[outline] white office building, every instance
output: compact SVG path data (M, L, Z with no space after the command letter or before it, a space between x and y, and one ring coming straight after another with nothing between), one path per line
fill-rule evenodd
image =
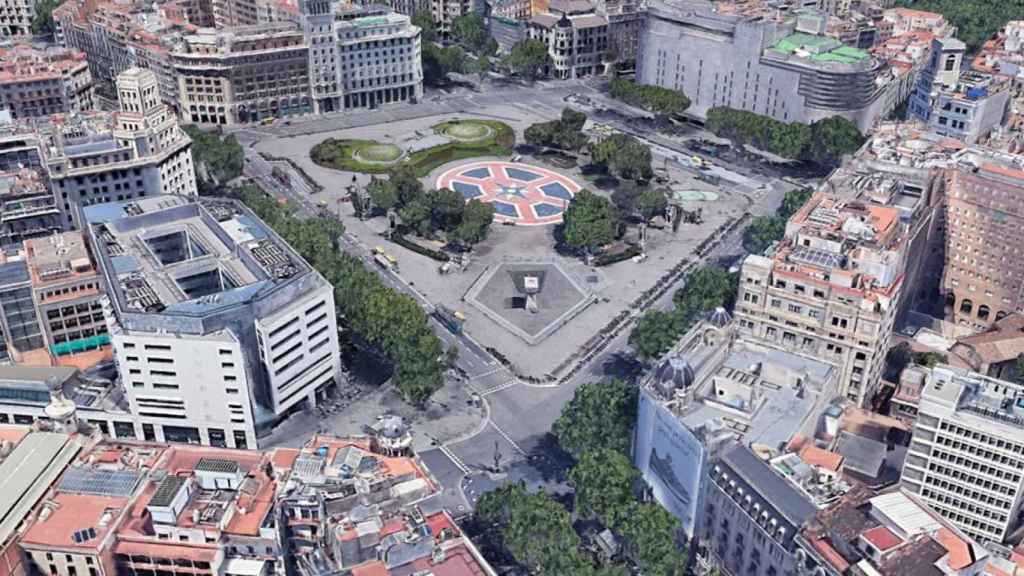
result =
M139 424L138 437L147 440L187 442L241 448L258 446L258 438L288 414L316 404L318 393L335 383L341 372L332 286L242 204L226 200L208 200L198 203L179 196L167 195L133 201L94 206L84 209L84 217L109 296L106 313L115 355L130 410Z
M903 487L916 495L970 536L982 542L1002 543L1021 524L1024 474L1024 389L1021 385L988 377L963 369L940 365L931 370L921 394L919 410L901 479Z

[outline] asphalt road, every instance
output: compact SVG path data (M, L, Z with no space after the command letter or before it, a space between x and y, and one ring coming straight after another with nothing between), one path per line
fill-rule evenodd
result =
M456 440L419 454L444 486L452 510L463 513L471 507L485 482L477 472L493 469L496 461L507 479L543 484L543 474L532 465L552 424L581 383L599 378L622 375L638 368L627 344L629 329L623 330L598 354L580 368L573 379L560 385L535 385L517 381L512 374L467 334L455 335L431 316L435 332L448 346L454 344L459 348L458 366L466 376L465 385L487 405L488 418L473 436ZM493 93L452 95L436 101L375 111L298 120L286 125L242 129L233 131L243 144L250 144L262 139L328 131L438 114L468 112L484 103L508 103L520 92L550 100L553 115L557 113L556 105L572 92L598 94L594 87L579 81L526 88L513 88ZM271 175L272 165L248 147L244 174L278 198L285 198L298 207L300 215L311 216L318 212L305 182L287 187ZM414 297L428 313L433 311L432 304L397 274L374 265L371 247L346 232L340 240L340 247L377 271L388 286ZM741 226L720 240L702 261L735 262L743 255ZM750 212L755 215L771 213L781 199L783 191L770 188L751 200ZM683 283L678 281L652 307L670 309L672 295ZM743 174L743 167L727 166L731 170ZM657 142L673 148L672 142Z

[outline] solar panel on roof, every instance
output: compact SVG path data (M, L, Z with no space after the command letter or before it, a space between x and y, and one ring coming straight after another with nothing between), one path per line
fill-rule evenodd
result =
M238 464L233 461L221 459L209 458L204 457L199 460L195 466L195 470L199 471L231 473L236 472L239 468Z
M141 473L130 470L94 470L86 468L71 468L64 474L58 486L59 491L99 496L122 497L130 496L135 490L141 478Z

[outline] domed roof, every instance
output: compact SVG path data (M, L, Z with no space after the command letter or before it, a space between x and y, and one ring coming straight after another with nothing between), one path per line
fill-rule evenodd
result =
M731 315L722 307L716 307L709 316L708 323L718 328L723 328L729 325L732 320Z
M408 427L405 423L402 417L395 415L384 415L378 422L376 428L379 435L385 438L398 438L408 434Z
M695 373L693 368L689 361L682 357L678 356L674 356L667 359L659 366L656 372L656 381L658 386L664 393L669 394L675 390L687 388L693 384L695 380Z

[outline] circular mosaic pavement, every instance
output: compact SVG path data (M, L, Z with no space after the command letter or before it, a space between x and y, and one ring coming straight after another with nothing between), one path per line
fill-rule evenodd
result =
M449 188L462 194L468 200L475 199L493 204L496 220L513 222L518 225L540 225L555 224L562 221L564 211L573 197L581 188L572 179L547 169L519 163L495 161L483 161L459 166L446 171L438 179L436 188Z

